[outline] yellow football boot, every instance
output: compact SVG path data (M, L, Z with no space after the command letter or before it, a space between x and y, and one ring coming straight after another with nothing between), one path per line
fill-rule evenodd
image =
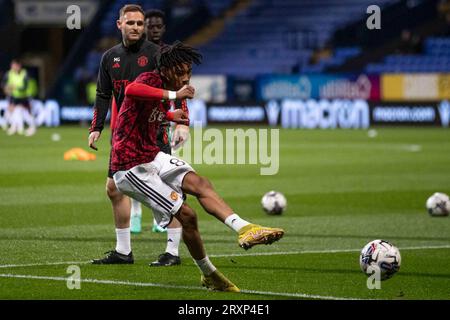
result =
M201 275L201 280L202 286L203 286L211 290L219 291L232 292L240 292L240 289L229 280L220 272L217 270L210 275L208 276Z
M247 250L255 245L262 244L271 244L276 241L282 238L284 234L284 230L279 228L271 228L253 224L249 224L239 230L239 236L238 243L239 241L239 246Z

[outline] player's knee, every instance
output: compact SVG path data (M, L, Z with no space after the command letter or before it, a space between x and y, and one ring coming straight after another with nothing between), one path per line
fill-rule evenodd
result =
M193 195L197 197L201 196L206 192L212 187L211 183L205 178L201 176L200 176L194 172L189 172L185 177L183 181L183 183L182 190L187 193Z
M106 192L109 198L113 201L118 199L123 196L117 188L113 180L108 180L107 184L106 185Z
M197 216L194 210L186 205L184 203L180 209L178 216L179 216L178 219L182 225L182 226L185 230L190 229L197 229Z

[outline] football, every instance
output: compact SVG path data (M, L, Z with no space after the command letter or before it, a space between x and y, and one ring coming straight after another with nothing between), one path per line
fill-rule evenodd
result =
M426 206L427 210L431 217L432 216L448 216L450 211L450 201L449 196L443 193L436 193L431 196L430 196L426 202Z
M399 271L401 263L401 258L399 250L392 244L384 240L373 240L366 245L362 250L360 256L360 266L362 271L368 276L370 276L374 270L380 272L380 280L385 280L391 278L395 273Z
M287 205L287 201L285 197L282 193L275 191L268 191L262 198L261 202L263 209L267 214L272 215L281 215L285 210Z

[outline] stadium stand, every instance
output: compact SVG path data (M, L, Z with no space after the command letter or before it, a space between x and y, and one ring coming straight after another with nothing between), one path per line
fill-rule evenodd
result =
M336 31L332 40L332 47L352 46L359 45L362 49L361 53L348 59L340 65L328 65L323 72L332 73L367 72L371 73L388 72L421 72L444 71L446 62L444 58L423 58L428 55L425 48L428 40L436 37L445 38L448 34L450 23L450 14L446 13L445 8L441 5L443 1L436 0L420 1L422 0L412 1L400 0L382 9L381 29L376 31L367 29L365 18Z
M204 57L202 65L193 67L195 74L221 74L251 80L263 74L321 73L338 72L366 72L370 73L391 72L446 72L450 70L449 39L430 33L424 37L423 48L405 52L398 50L402 45L399 35L402 29L411 27L405 19L405 12L413 14L417 25L432 20L433 6L429 6L429 13L420 8L421 1L417 1L416 8L408 8L405 0L382 0L377 2L383 11L383 19L396 22L382 29L382 36L377 36L365 27L367 7L373 3L369 0L286 0L282 1L264 0L219 1L186 0L179 3L207 8L208 14L201 19L196 16L192 21L202 20L203 25L197 25L183 21L179 25L173 21L168 23L171 29L166 31L166 43L178 38L199 48ZM91 83L96 76L103 52L117 42L119 34L114 22L117 18L117 12L128 0L107 1L96 28L97 32L84 37L83 42L88 42L87 51L77 53L76 65L68 72L77 83ZM164 10L168 18L181 15L183 8L175 9L178 1L150 0L135 1L145 9L156 8ZM390 48L382 49L389 41L393 41ZM383 43L379 43L379 39L385 39Z
M394 72L450 72L450 38L438 38L430 37L424 41L424 54L412 54L408 55L402 54L394 54L386 56L382 63L371 63L367 65L365 71L369 73Z
M201 50L205 57L205 62L196 69L197 73L209 74L220 73L252 77L258 74L269 73L289 73L296 67L303 71L322 70L327 65L338 64L350 57L359 53L359 49L354 47L337 49L336 55L318 65L309 66L308 62L312 55L314 49L323 47L336 29L358 19L362 18L370 1L340 0L297 1L293 0L280 1L264 0L254 0L247 8L228 21L224 32L216 38L202 46ZM383 5L393 1L382 1ZM322 9L327 6L327 10Z

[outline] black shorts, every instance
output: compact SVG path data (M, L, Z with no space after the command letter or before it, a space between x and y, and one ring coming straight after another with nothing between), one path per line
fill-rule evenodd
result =
M30 102L28 98L19 98L9 97L8 101L9 101L10 104L17 105L21 105L29 110L31 109L31 107Z

